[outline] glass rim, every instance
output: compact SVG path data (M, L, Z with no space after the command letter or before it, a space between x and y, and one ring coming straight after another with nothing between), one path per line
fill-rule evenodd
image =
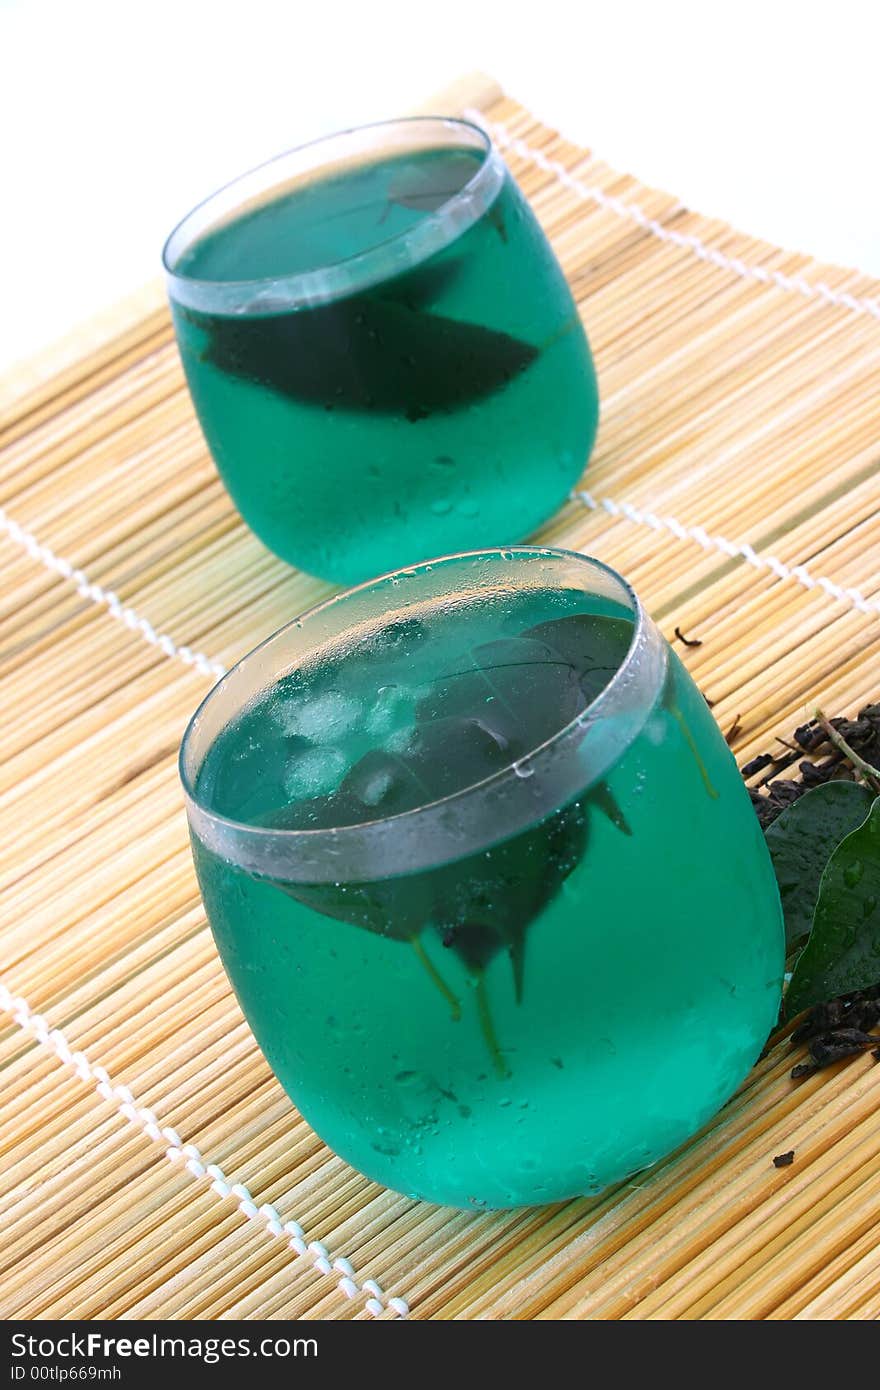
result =
M635 739L650 714L666 674L666 644L629 583L611 567L581 552L549 547L513 546L455 553L387 573L333 595L277 629L232 666L209 691L192 715L181 741L178 764L190 826L199 839L238 867L284 880L284 870L290 870L288 881L325 881L329 871L355 882L352 863L365 880L419 870L479 852L546 817L551 811L598 781ZM322 619L406 576L424 575L461 562L520 562L535 559L570 562L602 577L632 611L633 632L626 654L608 682L582 712L525 755L489 776L416 808L367 822L315 829L285 829L251 825L207 808L196 792L198 772L218 733L260 692L297 667L297 662L276 662L268 678L247 688L248 671L273 647ZM496 814L492 830L462 847L461 827L476 819L461 812L503 791L517 790L524 802L511 816ZM193 750L208 712L237 681L247 689L199 754ZM588 766L571 755L604 723L610 736L593 741ZM418 832L422 853L412 856L414 832ZM316 650L306 644L301 655L306 658ZM394 853L395 838L405 846L403 852ZM584 585L584 593L595 593L595 587Z
M504 179L505 165L485 128L465 118L434 115L415 115L367 123L324 135L286 150L242 172L196 204L171 230L161 252L169 297L186 307L213 313L273 314L282 309L324 302L376 284L418 264L445 247L475 223L493 203ZM332 149L367 152L378 133L398 129L413 131L417 128L468 136L470 147L482 149L480 165L463 186L414 224L354 254L288 274L231 280L206 279L179 273L176 268L183 253L205 233L241 211L253 200L284 184L285 173L333 167ZM450 142L425 144L424 148L456 147Z

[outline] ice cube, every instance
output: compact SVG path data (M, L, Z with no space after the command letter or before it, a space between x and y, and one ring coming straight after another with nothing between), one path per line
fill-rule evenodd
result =
M287 763L282 776L285 793L293 799L300 800L329 794L337 787L347 768L347 761L341 749L311 746L297 752Z
M431 799L411 772L405 759L381 749L374 749L364 755L351 770L340 788L341 794L349 801L355 800L365 811L357 819L371 819L375 814L392 815L414 808Z
M399 754L405 754L410 747L414 736L414 730L412 726L407 726L394 731L384 739L384 747L389 752Z
M393 773L387 769L376 770L372 775L365 778L360 789L360 797L364 804L373 807L377 807L393 792L395 779Z
M363 717L363 705L354 696L337 689L331 689L316 695L312 698L293 701L276 707L275 716L285 733L300 736L318 744L332 744L352 731Z
M403 783L408 780L404 769L397 758L381 750L373 750L362 757L351 771L345 781L343 791L348 796L353 796L366 807L388 811L393 810L400 798Z
M413 692L405 685L389 684L379 688L374 701L368 710L364 724L367 733L378 738L393 733L402 725L410 725L413 719Z

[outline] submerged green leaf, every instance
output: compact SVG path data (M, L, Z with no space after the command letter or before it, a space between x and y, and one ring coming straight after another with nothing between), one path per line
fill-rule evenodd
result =
M526 932L579 862L587 844L588 814L574 803L539 825L479 854L415 874L367 883L341 884L298 884L275 881L277 888L324 915L399 940L415 940L428 926L435 928L445 947L453 951L473 974L480 974L499 951L506 949L511 958L516 996L521 998Z
M863 823L874 798L864 785L849 781L834 781L811 789L779 815L766 830L766 839L779 887L784 916L787 947L790 952L810 934L822 876L831 854L845 837Z
M374 291L287 313L222 317L179 311L207 335L201 358L230 375L296 400L334 410L400 414L412 423L438 412L460 409L499 390L530 366L539 355L538 347L502 331L435 313L421 307L421 291L408 277Z
M632 836L632 830L619 803L615 797L608 783L604 780L599 780L587 794L585 798L588 805L594 806L622 833L628 836Z
M810 937L797 963L786 997L786 1011L790 1016L807 1007L874 984L880 979L880 801L878 797L861 826L847 836L833 853L822 876Z

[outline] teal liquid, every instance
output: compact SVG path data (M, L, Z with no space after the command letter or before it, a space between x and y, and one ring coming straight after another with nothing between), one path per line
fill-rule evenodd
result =
M597 390L590 352L566 281L542 232L509 175L484 216L433 256L360 292L286 312L221 316L171 304L189 388L220 474L244 519L268 546L293 565L346 584L436 554L524 538L563 502L587 461L599 420ZM481 156L464 149L415 152L312 181L208 234L189 248L175 267L176 274L221 282L288 276L346 260L411 229L456 193L478 171Z
M700 694L671 653L668 676L637 738L602 780L506 842L491 845L491 799L487 806L486 841L451 864L379 881L318 884L257 880L194 842L198 876L220 954L258 1041L277 1075L306 1118L333 1149L371 1178L409 1195L459 1207L512 1207L594 1193L668 1153L715 1113L748 1071L776 1019L784 961L780 910L769 858L736 766ZM583 710L624 658L632 628L620 609L576 593L537 593L414 622L393 623L339 658L288 675L223 731L205 757L197 783L198 800L225 815L262 825L305 829L364 822L405 812L508 767Z

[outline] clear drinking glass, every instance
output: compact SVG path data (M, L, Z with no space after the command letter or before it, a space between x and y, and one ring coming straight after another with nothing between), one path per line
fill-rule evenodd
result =
M712 1115L747 1073L777 1017L785 952L778 894L764 841L734 760L702 696L622 579L594 560L563 551L524 548L457 555L383 577L332 599L274 634L220 681L194 716L182 745L181 768L199 883L221 957L252 1029L281 1083L326 1143L371 1178L407 1194L460 1207L511 1207L593 1193L668 1153Z
M173 318L191 395L221 476L243 518L266 544L289 562L332 581L350 583L427 555L525 537L556 510L580 475L592 447L598 419L597 387L589 346L564 275L533 214L483 131L465 121L415 117L348 131L289 152L238 179L191 212L171 235L163 251Z

